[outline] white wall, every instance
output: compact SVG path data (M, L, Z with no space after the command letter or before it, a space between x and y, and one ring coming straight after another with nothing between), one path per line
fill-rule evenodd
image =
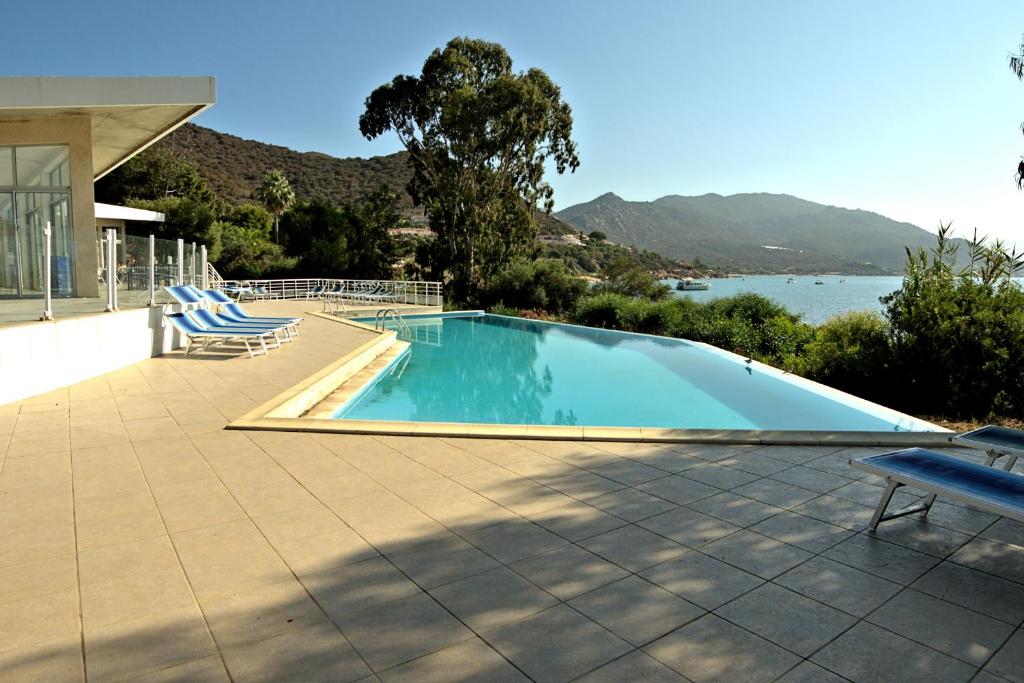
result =
M127 366L182 346L184 342L164 318L164 306L129 310L47 322L0 328L0 405L50 391Z

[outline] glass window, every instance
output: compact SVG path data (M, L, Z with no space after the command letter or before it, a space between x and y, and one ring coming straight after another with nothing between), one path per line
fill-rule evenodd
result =
M0 147L0 186L10 186L14 185L13 168L13 152L11 147Z
M15 149L16 169L16 179L18 187L69 187L70 179L67 170L69 158L69 151L66 145L19 146Z

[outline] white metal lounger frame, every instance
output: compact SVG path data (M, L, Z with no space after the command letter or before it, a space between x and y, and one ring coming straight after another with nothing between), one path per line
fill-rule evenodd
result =
M986 465L993 466L1000 457L1006 456L1007 460L1003 467L1004 471L1011 471L1020 456L1024 455L1024 449L1016 449L1006 446L999 446L981 440L977 440L971 437L979 430L976 430L951 437L950 442L985 451L987 456Z
M870 530L876 530L880 522L889 520L920 512L925 517L939 494L951 500L969 504L981 510L1008 517L1024 522L1024 514L1016 510L992 503L985 499L963 493L956 489L932 483L926 483L912 476L904 474L897 475L889 470L855 460L849 460L849 464L855 468L884 478L886 482L885 490L869 524ZM897 489L904 486L909 486L927 491L929 495L923 501L886 515L885 511Z
M244 344L250 357L253 358L257 355L265 355L269 352L265 336L237 336L206 334L200 335L195 335L183 332L186 337L186 347L185 356L187 357L191 350L194 340L202 339L202 343L200 347L200 351L206 351L213 339L219 339L220 341L212 343L222 343L233 340L241 340ZM261 349L259 354L255 353L250 345L249 341L254 338L260 342ZM276 348L280 348L280 342L275 340Z

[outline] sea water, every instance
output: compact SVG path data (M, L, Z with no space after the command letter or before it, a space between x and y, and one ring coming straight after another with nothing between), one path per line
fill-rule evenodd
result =
M878 299L900 288L902 279L898 276L803 275L791 276L783 275L746 275L735 277L705 280L712 286L709 290L675 291L677 280L672 279L663 281L673 287L674 294L691 298L697 302L734 295L743 292L753 292L763 295L784 306L793 313L800 314L805 322L819 324L836 315L850 311L881 311L885 308Z

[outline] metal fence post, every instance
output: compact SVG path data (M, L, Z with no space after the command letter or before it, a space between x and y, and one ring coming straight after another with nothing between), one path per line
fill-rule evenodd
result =
M209 277L206 244L200 246L200 271L199 275L200 279L200 288L204 290L204 291L209 289Z
M177 280L176 284L180 286L184 285L184 241L180 237L177 241Z
M194 287L197 283L196 273L197 257L197 253L196 242L191 242L190 269L190 284Z
M44 310L42 316L42 320L53 320L52 307L52 294L51 290L52 284L52 233L51 224L48 220L43 228L44 242Z
M148 277L149 299L149 307L155 306L155 295L156 287L155 268L156 264L155 249L155 236L151 234L149 237L148 250Z
M117 310L117 290L116 273L117 269L116 256L117 229L108 227L107 232L107 304L106 311L111 312Z

